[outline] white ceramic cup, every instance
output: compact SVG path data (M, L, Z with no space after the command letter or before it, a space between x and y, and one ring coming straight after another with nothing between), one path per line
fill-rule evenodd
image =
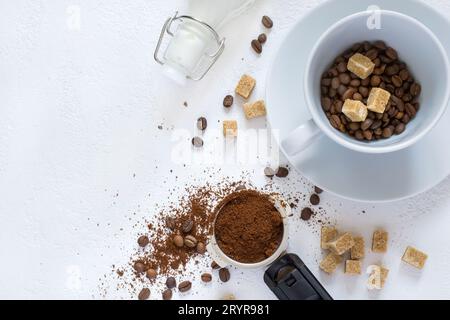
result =
M288 225L287 221L288 217L291 213L291 209L288 203L283 199L279 196L271 196L275 207L278 211L282 217L283 221L283 235L282 240L279 246L273 255L262 261L257 263L243 263L236 261L229 257L222 251L217 243L216 239L214 234L210 237L208 242L207 249L213 260L221 267L233 266L238 268L247 269L253 269L262 268L267 266L271 264L283 254L287 250L288 242Z
M288 155L294 155L302 151L324 134L342 146L359 152L380 154L397 151L408 147L417 142L431 130L438 122L444 113L448 105L450 96L450 69L447 53L437 37L424 25L417 20L403 14L391 11L380 10L376 12L362 12L346 17L329 28L317 42L311 53L306 69L304 83L305 101L313 118L307 122L302 124L287 137L281 144ZM393 136L389 139L370 142L359 141L333 128L329 122L321 106L320 82L322 74L328 69L335 58L357 42L382 40L397 50L401 61L405 62L418 83L423 87L420 98L421 108L416 117L407 125L404 134ZM379 28L370 28L369 24L374 18L379 19Z

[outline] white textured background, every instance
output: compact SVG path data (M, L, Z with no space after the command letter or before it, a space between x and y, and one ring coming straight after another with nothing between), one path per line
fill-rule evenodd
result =
M266 71L284 35L298 18L322 1L304 0L260 0L251 12L236 20L222 32L228 39L228 47L219 63L203 82L180 88L163 78L152 57L157 37L164 19L183 7L184 0L157 1L153 0L0 0L0 294L0 298L103 298L98 279L111 272L111 264L124 265L133 249L139 229L133 228L133 223L151 215L154 204L167 202L170 186L181 186L195 178L202 181L204 166L196 165L185 168L170 161L172 128L194 130L195 119L202 114L208 118L211 129L218 128L217 121L227 117L239 119L241 128L247 126L237 105L227 114L220 105L224 95L230 92L242 72L249 72L259 80L256 95L263 96ZM340 228L363 233L368 240L374 227L383 227L391 232L390 250L385 256L370 255L364 263L382 262L392 270L386 287L381 293L368 293L364 287L365 276L350 278L339 272L331 278L318 272L317 262L320 258L317 229L302 223L297 217L292 220L290 250L300 255L336 299L393 298L450 298L450 179L431 191L408 201L376 206L349 202L324 194L323 203L331 220L336 221ZM217 283L208 288L196 283L190 298L217 298L230 291L240 298L273 298L262 282L262 271L237 272L233 270L231 281L224 285ZM259 20L264 13L272 16L276 26L271 32L262 57L257 58L249 48L249 41L261 31ZM410 243L429 253L429 261L424 272L416 272L400 263L401 253ZM277 181L281 189L309 192L310 186L292 172L288 181ZM127 290L116 291L111 279L111 287L107 290L107 298L133 298ZM79 29L67 23L71 13L79 8L81 17ZM239 177L243 168L229 165L223 167L223 173ZM430 2L450 15L450 1L435 0ZM261 167L257 165L254 169L254 181L262 184ZM251 123L255 127L265 127L262 120ZM181 105L188 100L188 109ZM165 130L157 130L161 123Z

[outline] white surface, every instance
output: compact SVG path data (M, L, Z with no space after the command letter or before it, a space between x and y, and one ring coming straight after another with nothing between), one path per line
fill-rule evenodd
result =
M151 60L161 23L185 1L125 0L82 0L76 1L54 0L0 0L0 190L2 197L0 204L1 223L0 240L0 298L100 298L99 279L110 272L112 264L125 265L140 229L133 228L134 222L150 216L156 203L164 203L170 195L168 190L192 180L191 175L198 181L209 179L202 165L182 166L171 161L173 128L189 130L190 135L195 134L195 121L199 115L207 116L210 126L204 140L211 138L218 119L238 118L240 127L264 127L264 120L246 122L237 104L228 113L220 106L224 95L231 91L242 72L249 72L259 80L254 97L264 96L264 80L268 67L284 36L297 19L322 1L259 1L252 13L242 17L224 30L228 47L219 63L203 82L190 84L185 88L178 88L161 76L159 67ZM432 191L407 201L381 205L362 205L324 194L322 203L332 221L337 221L341 229L362 232L368 240L374 227L386 227L391 234L390 249L386 256L372 255L365 260L365 266L381 260L392 270L386 287L381 293L367 293L364 276L349 279L340 272L331 278L318 272L317 261L321 256L316 228L300 222L297 215L292 219L290 249L302 257L334 297L340 299L389 298L450 298L450 250L447 244L450 240L450 179ZM232 271L232 280L224 286L216 282L209 289L195 282L191 298L213 298L232 291L239 298L273 298L262 282L262 271ZM400 263L400 255L409 243L431 254L424 272L415 272ZM248 43L262 30L258 19L266 13L273 17L276 27L271 31L262 57L255 57ZM239 177L243 169L254 170L255 182L263 183L262 164L244 167L222 164L222 174ZM283 190L311 191L300 176L292 172L289 179L275 182ZM126 290L115 291L114 286L107 296L113 298L130 298ZM449 1L431 1L443 12L450 12ZM75 16L79 9L81 14L79 29ZM165 130L156 129L162 122ZM181 106L186 99L188 108Z
M320 139L303 152L290 159L293 165L309 179L325 189L348 199L377 202L403 199L430 189L439 183L450 174L450 148L441 148L448 143L450 110L432 131L414 146L401 151L382 155L360 153L341 147L325 136ZM272 126L280 129L279 133L280 141L291 138L298 125L312 119L305 102L303 74L313 46L319 37L332 23L374 3L370 0L357 0L353 2L347 2L350 6L341 6L339 1L333 1L324 6L319 7L301 20L283 43L268 78L267 93L268 118ZM388 0L378 0L377 4L382 8L399 11L415 17L432 28L435 34L441 38L448 52L450 52L450 42L445 34L450 26L449 21L421 2L405 0L393 2ZM420 118L410 123L405 133L418 128ZM307 33L303 33L303 29L314 30ZM402 139L405 134L391 139ZM334 129L321 126L329 131ZM423 83L430 83L423 78Z

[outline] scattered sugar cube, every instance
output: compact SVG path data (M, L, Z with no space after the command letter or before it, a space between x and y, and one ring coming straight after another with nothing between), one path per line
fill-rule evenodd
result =
M340 256L333 254L335 253L329 253L325 258L320 264L319 267L325 272L329 274L333 273L341 262L342 262L342 258Z
M352 99L347 99L344 104L342 108L342 112L353 122L361 122L365 121L368 115L368 110L366 106L360 101L350 100Z
M372 250L373 252L378 253L383 253L387 252L388 238L388 234L386 231L382 230L376 230L373 235Z
M357 275L361 274L361 267L362 269L361 261L357 260L348 260L346 261L345 270L345 274L353 275Z
M365 256L365 241L363 237L354 237L354 241L355 243L350 252L351 258L353 260L363 259Z
M389 273L389 269L386 268L382 266L380 266L381 276L380 274L381 280L381 287L383 288L385 284Z
M248 99L252 92L256 84L256 80L250 76L244 74L241 78L235 90L236 93L245 99Z
M265 103L262 99L253 103L245 103L243 107L247 119L251 119L259 117L266 116L266 110Z
M238 132L238 128L237 121L233 120L226 120L224 121L223 122L223 133L225 137L229 136L234 137L236 137Z
M348 62L347 69L363 80L370 76L373 73L375 66L371 59L359 53L357 53L351 57Z
M369 276L367 283L367 288L370 290L378 290L382 289L381 271L381 267L377 265L372 265L368 267L367 272Z
M380 88L374 88L371 90L367 103L367 109L376 113L384 113L389 101L391 95L390 92Z
M335 241L328 243L328 247L330 251L338 255L342 255L343 254L349 250L354 246L354 241L352 235L349 233L345 233L337 238Z
M327 248L328 250L328 243L332 241L337 237L338 233L337 229L335 227L327 226L322 226L321 231L321 248L326 250Z
M409 246L408 246L402 258L403 261L414 267L422 270L428 257L428 255L413 247Z

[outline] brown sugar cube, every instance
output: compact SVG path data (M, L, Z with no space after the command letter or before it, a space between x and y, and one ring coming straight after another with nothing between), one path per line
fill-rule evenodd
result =
M363 259L365 256L365 241L363 237L354 237L354 241L355 243L350 252L351 258L353 260Z
M368 110L366 106L360 101L353 100L349 99L347 99L344 104L342 108L342 112L353 122L361 122L365 121L368 115Z
M363 80L370 76L373 73L375 66L371 59L359 53L357 53L351 57L348 62L347 69Z
M244 74L241 78L235 90L236 93L245 99L248 99L252 92L256 84L256 80L250 76Z
M357 275L361 274L361 267L362 269L361 261L357 260L348 260L346 261L345 270L345 274L353 275Z
M266 116L266 110L265 103L262 99L253 103L245 103L243 107L247 119L251 119L259 117Z
M385 284L389 273L389 269L386 268L382 266L380 266L380 270L381 272L380 276L381 280L381 287L383 288Z
M233 120L226 120L224 121L223 122L223 133L225 137L229 136L232 137L236 137L237 135L238 130L237 121Z
M403 261L414 267L422 270L428 257L425 253L413 247L409 246L408 246L402 258L402 262Z
M323 271L329 274L333 273L341 262L342 262L342 258L340 256L333 254L335 253L331 253L327 255L324 260L322 260L319 266Z
M335 241L328 243L328 247L330 251L338 255L342 255L343 254L349 250L354 246L354 241L352 235L349 233L345 233L337 238Z
M373 88L370 93L367 103L367 109L376 113L384 113L389 101L391 95L390 92L380 88Z
M376 230L373 235L372 250L373 252L378 253L383 253L387 252L388 238L388 234L386 231L382 230Z
M369 277L367 283L367 288L370 290L378 290L382 289L382 284L381 267L377 265L372 265L368 267L368 271Z
M328 250L328 243L332 241L337 238L338 233L337 229L335 227L327 226L323 226L321 229L321 248L326 250L327 248Z

